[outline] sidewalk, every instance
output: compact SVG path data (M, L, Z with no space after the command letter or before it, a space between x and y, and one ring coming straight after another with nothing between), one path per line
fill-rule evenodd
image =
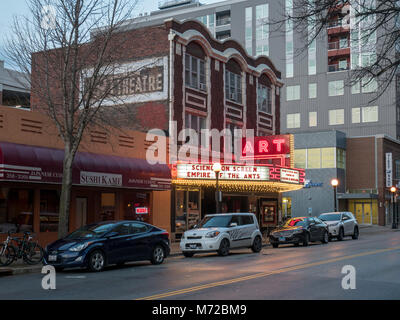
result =
M42 268L42 264L32 266L26 264L21 260L20 260L7 267L0 267L0 276L6 276L19 274L30 273L40 273ZM360 225L360 236L385 232L393 232L400 231L400 229L392 229L391 226L362 225ZM177 242L172 242L170 246L171 250L169 257L176 257L182 255L179 245L179 241ZM267 238L263 237L263 247L269 246L269 242Z

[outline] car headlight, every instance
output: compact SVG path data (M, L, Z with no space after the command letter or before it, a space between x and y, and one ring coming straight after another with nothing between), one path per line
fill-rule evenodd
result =
M213 232L209 232L204 236L207 238L213 238L219 235L221 233L218 231L211 231Z
M86 243L75 245L70 248L69 247L69 251L80 251L85 249L93 242L86 242Z

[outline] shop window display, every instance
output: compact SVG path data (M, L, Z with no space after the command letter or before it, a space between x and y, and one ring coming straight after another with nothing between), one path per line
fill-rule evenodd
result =
M150 215L150 193L142 193L136 192L138 193L126 194L125 197L125 207L124 220L134 220L141 221L149 223L150 221L149 217Z
M102 193L101 196L101 208L100 217L101 221L115 220L114 219L115 215L116 205L115 193Z
M57 190L41 190L40 193L40 232L57 232L58 228L59 216L59 206L60 192Z
M27 231L32 232L33 228L33 199L34 197L33 190L27 189L0 188L0 232L6 232L10 231L21 232Z
M199 198L200 194L200 190L176 190L175 205L175 234L181 234L195 225L201 220L200 200Z

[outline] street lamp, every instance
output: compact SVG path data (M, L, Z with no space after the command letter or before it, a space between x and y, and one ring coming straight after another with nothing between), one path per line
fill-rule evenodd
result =
M215 172L216 178L216 213L220 213L220 203L219 186L219 174L222 168L220 163L215 163L213 166L213 171Z
M337 187L339 183L338 179L335 178L331 180L331 185L333 186L334 192L334 211L337 212Z
M392 229L397 229L397 218L395 212L395 193L397 192L397 188L393 186L390 189L391 193L392 203Z

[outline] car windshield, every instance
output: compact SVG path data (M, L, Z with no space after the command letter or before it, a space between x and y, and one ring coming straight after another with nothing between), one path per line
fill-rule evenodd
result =
M287 220L284 224L283 227L290 227L297 226L295 227L302 226L306 226L306 223L304 219L295 218Z
M325 221L337 221L341 220L341 215L339 214L326 214L324 215L320 215L319 218L320 220Z
M199 223L198 228L202 228L221 227L228 227L230 223L232 217L230 216L207 216Z
M105 224L87 225L73 232L66 237L68 239L73 239L92 238L98 238L102 236L106 233L110 231L115 225L115 223L109 223Z

